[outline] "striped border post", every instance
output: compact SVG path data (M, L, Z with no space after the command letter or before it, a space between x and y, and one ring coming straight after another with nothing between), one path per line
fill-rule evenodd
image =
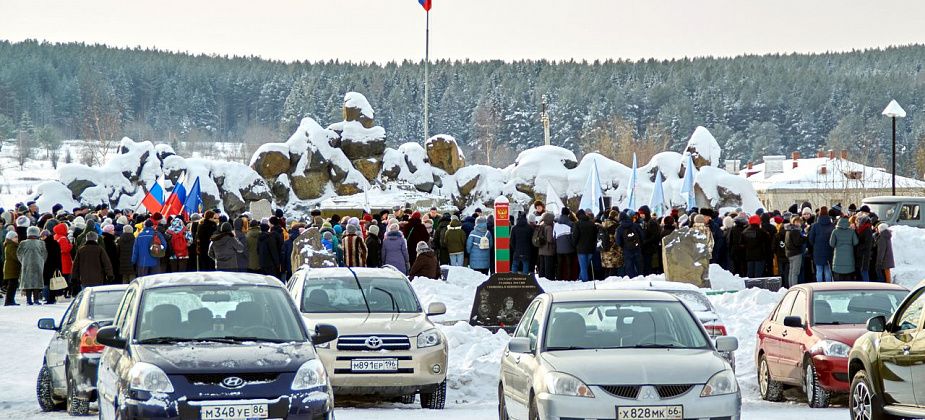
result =
M511 265L510 256L510 231L509 208L509 201L505 196L500 196L494 200L495 229L494 227L495 253L495 273L502 273L510 272Z

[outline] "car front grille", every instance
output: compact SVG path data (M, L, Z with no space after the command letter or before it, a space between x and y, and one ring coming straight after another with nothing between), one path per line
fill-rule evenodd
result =
M637 399L642 386L634 385L602 385L599 387L609 394L618 397L628 399ZM691 384L677 384L675 385L654 385L661 399L665 399L674 398L686 394L695 386Z
M184 375L188 382L192 384L221 384L223 380L229 377L239 377L246 383L261 383L272 382L276 380L280 374L276 373L222 373L220 374L190 374Z
M337 339L337 349L348 351L369 351L392 350L409 350L411 347L409 337L400 335L381 335L371 334L369 335L354 335L342 336Z

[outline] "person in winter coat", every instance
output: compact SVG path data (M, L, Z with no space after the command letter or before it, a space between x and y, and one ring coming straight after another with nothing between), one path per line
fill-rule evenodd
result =
M793 216L790 223L784 226L784 230L785 234L784 239L784 245L785 255L788 260L789 273L787 278L788 282L785 286L789 288L800 283L800 276L802 268L803 255L806 241L806 237L802 227L803 218L799 216Z
M53 227L55 241L58 243L61 253L61 270L62 274L70 286L64 292L64 297L72 296L76 296L75 290L79 290L76 284L71 278L73 261L72 253L73 247L72 243L68 236L68 226L63 223L59 223Z
M275 216L270 218L270 226L271 228L269 234L272 239L271 244L276 247L274 251L278 254L279 262L279 267L276 271L280 274L277 277L284 282L288 279L284 270L283 263L284 260L289 260L289 256L283 256L283 247L286 239L287 233L284 228L284 220L279 217Z
M461 222L461 227L464 233L466 238L470 235L475 226L476 217L472 216L466 216Z
M367 236L365 240L366 250L367 248L366 267L377 268L382 266L382 241L379 236L379 226L376 224L370 224L367 228Z
M31 221L28 216L22 215L17 217L15 223L16 224L15 229L20 243L27 239L27 228L31 226Z
M344 236L341 241L344 257L344 263L346 267L367 267L367 256L368 250L366 244L363 239L359 234L359 230L357 226L352 224L348 224Z
M334 244L334 236L333 231L327 231L322 234L321 244L328 251L333 253L335 245Z
M415 211L408 222L403 229L407 242L407 249L415 249L417 243L423 241L429 243L430 237L424 224L421 219L421 215L419 212ZM413 264L416 257L415 253L410 254L410 263Z
M787 228L790 226L790 219L784 220L783 216L777 216L774 218L776 225L776 231L773 237L772 246L780 277L783 285L791 284L789 278L789 260L786 255L785 240Z
M616 236L619 225L618 220L619 214L616 210L612 210L608 213L608 217L602 223L601 259L602 265L605 270L605 276L618 276L618 270L623 269L623 253L616 240Z
M280 274L281 260L280 252L281 248L276 236L271 233L270 225L261 223L260 228L261 232L258 241L258 251L260 262L261 272L266 275L279 278Z
M441 264L450 264L449 253L443 240L446 232L452 220L452 219L449 213L444 213L435 225L435 230L433 238L434 246L434 251L438 258Z
M169 257L168 265L171 272L185 272L189 270L189 259L190 252L189 248L188 233L187 229L182 220L178 217L173 219L170 225L165 231L165 235L169 241L171 253Z
M577 258L574 245L571 240L571 233L574 223L572 219L570 210L566 207L562 211L555 223L553 229L554 238L556 246L556 265L558 269L557 279L562 280L573 280L577 279L578 273L574 268L577 263Z
M836 229L831 218L828 214L828 209L824 206L819 208L819 214L815 222L810 228L808 234L808 244L811 249L813 261L816 271L816 282L833 281L831 263L834 251L833 247L830 244L831 233Z
M527 222L526 213L520 213L517 218L516 222L511 230L510 237L510 246L511 272L526 274L534 271L530 265L530 259L534 248L532 241L534 230Z
M21 271L21 266L18 259L17 254L19 242L18 235L14 229L7 233L3 248L4 257L3 270L3 278L6 285L6 293L4 306L19 306L15 301L15 297L19 284L19 278Z
M259 246L259 238L261 234L260 225L255 222L253 224L249 224L246 235L247 259L247 270L252 273L261 273L260 262L260 258L258 250Z
M769 242L767 252L765 255L764 276L774 276L774 260L776 253L775 249L776 245L774 241L777 233L777 230L771 222L771 214L766 212L761 214L760 218L761 220L761 227L768 235L771 240Z
M235 236L231 224L225 221L220 228L220 232L214 235L210 239L211 243L208 256L215 261L217 270L234 272L239 270L238 260L239 256L244 254L245 248Z
M208 255L208 251L211 244L211 238L218 230L218 224L220 215L210 210L205 212L203 219L200 223L196 237L197 243L197 253L199 264L199 271L215 271L215 262Z
M571 233L571 240L575 248L578 255L579 268L581 281L585 282L592 279L592 259L597 249L597 227L591 220L590 216L586 214L584 210L578 210L578 221L573 227Z
M473 229L467 239L466 251L469 255L469 268L487 275L490 272L493 249L493 238L488 228L488 219L481 215L476 221Z
M732 267L732 272L740 276L745 276L747 272L747 263L745 257L745 250L742 235L744 231L748 226L748 220L745 216L741 214L732 219L734 224L727 232L727 243L729 247L730 258Z
M864 281L870 281L870 263L872 256L874 245L874 229L868 216L864 215L857 218L858 225L856 231L858 238L858 244L855 250L855 264L856 272L859 278Z
M52 304L56 303L56 297L60 291L50 289L50 284L51 278L55 277L61 270L61 251L59 246L52 233L47 230L42 232L41 237L46 249L46 257L43 269L44 298L47 304Z
M428 243L422 241L417 244L416 249L417 256L409 271L408 276L411 280L417 277L424 277L436 280L440 278L440 265L432 249L426 244Z
M550 212L544 212L540 218L540 222L535 229L542 229L545 243L537 249L537 254L539 259L538 264L541 269L540 273L543 278L550 279L557 279L556 264L556 243L554 235L554 228L555 224L554 215Z
M838 220L836 228L830 235L830 245L833 249L833 259L832 270L835 276L835 280L847 281L854 280L855 262L854 250L859 242L856 232L851 228L850 223L847 217L842 217Z
M878 276L878 281L887 283L891 283L891 274L890 270L895 267L892 244L891 240L892 234L887 223L880 223L877 227L878 234L875 239L876 245L875 269Z
M113 279L117 282L121 282L120 264L118 248L116 244L115 226L111 224L108 224L102 228L101 242L104 250L107 254L113 267L114 274Z
M651 211L648 206L644 205L640 207L638 212L641 217L640 224L643 232L642 261L643 275L653 274L653 259L658 253L660 246L660 235L658 223L652 217Z
M381 258L384 265L390 265L394 267L404 274L407 274L411 266L408 253L407 242L402 234L398 223L393 223L388 226L389 227L382 244Z
M289 230L289 236L284 243L281 255L285 277L287 278L291 277L294 271L293 267L292 258L296 242L299 238L304 227L304 225L300 223L294 223Z
M249 249L247 237L248 225L248 219L244 217L239 217L234 220L233 225L235 238L241 243L245 251L237 255L237 261L238 265L237 272L247 272L249 259Z
M131 260L136 268L137 277L160 273L161 267L160 261L162 257L156 257L151 254L151 248L157 238L161 245L166 248L168 241L164 235L156 231L151 220L144 221L144 227L134 241Z
M120 277L118 280L123 284L127 284L136 278L136 271L132 261L132 256L134 249L135 239L133 226L125 225L122 229L122 233L117 240L116 245L118 249L119 257L118 261Z
M19 279L20 283L20 288L26 296L28 305L40 304L40 295L43 288L43 273L45 261L47 257L47 251L44 243L39 238L40 232L38 227L34 226L30 226L27 230L27 239L19 243L16 257L18 258L21 268Z
M82 288L106 284L107 279L112 279L114 274L111 263L105 251L98 243L99 236L95 232L91 231L86 235L84 245L79 248L74 262L73 273L73 277L80 283Z
M467 236L463 230L458 216L452 216L448 226L445 231L441 241L449 257L449 264L453 266L463 266L465 258L466 244L466 240Z
M632 278L643 274L642 269L642 260L643 256L642 251L644 233L641 227L633 221L630 213L624 213L619 216L620 220L620 224L615 234L615 240L618 247L622 250L624 271L626 276Z
M742 244L744 251L744 256L746 263L746 277L753 278L763 277L765 272L764 267L766 261L767 255L770 251L771 236L761 226L761 221L760 216L754 215L749 218L749 226L742 232Z

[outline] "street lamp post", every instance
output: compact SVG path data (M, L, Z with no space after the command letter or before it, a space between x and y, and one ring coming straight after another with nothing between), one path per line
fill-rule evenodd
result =
M892 195L896 196L896 132L897 118L902 118L906 116L906 111L894 100L892 100L883 111L882 115L892 118Z

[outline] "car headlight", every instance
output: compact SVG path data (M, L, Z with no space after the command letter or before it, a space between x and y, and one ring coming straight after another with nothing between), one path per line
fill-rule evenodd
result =
M320 360L316 359L312 359L302 364L296 374L291 387L294 390L303 390L328 385L328 378L324 367Z
M573 396L594 398L594 394L586 384L579 379L571 375L560 372L549 372L544 377L544 384L548 393L556 395Z
M129 371L129 379L130 389L137 391L144 391L152 393L168 393L175 392L171 382L163 370L156 366L148 363L138 362Z
M811 351L813 353L820 353L827 356L842 357L846 358L850 351L851 347L842 342L831 340L821 340L812 346Z
M715 374L708 380L701 393L701 397L731 394L737 392L738 392L738 384L734 372L730 369L726 369Z
M437 329L432 329L424 332L417 336L417 348L423 348L432 347L441 344L442 340L440 333Z

